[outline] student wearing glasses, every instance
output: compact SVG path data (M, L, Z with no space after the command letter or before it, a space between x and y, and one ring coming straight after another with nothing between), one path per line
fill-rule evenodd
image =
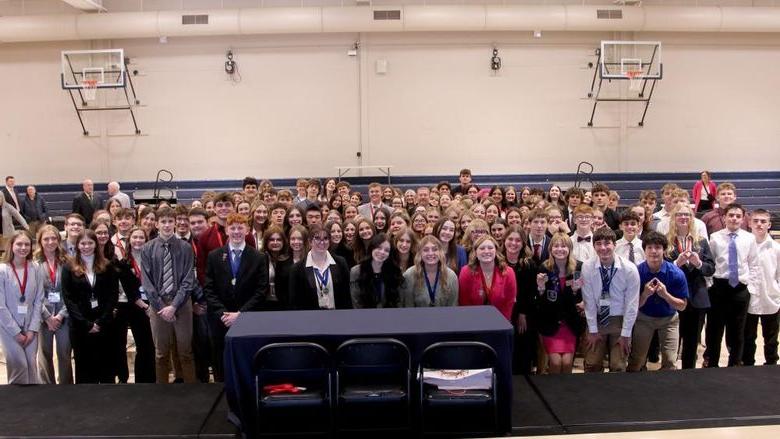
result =
M315 224L310 229L310 245L311 249L306 255L304 259L294 264L291 270L289 282L289 294L292 308L296 310L341 309L352 309L349 280L349 268L343 258L333 255L328 251L330 243L330 233L319 224Z

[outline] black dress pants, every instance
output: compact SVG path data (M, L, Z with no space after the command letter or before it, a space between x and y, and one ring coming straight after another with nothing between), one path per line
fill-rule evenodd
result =
M132 332L136 347L136 353L134 365L135 383L152 383L156 382L155 359L155 351L149 319L144 310L133 303L118 302L114 322L114 332L112 344L112 350L114 358L115 373L120 383L124 383L128 381L129 374L127 358L127 333L128 327Z
M745 334L745 326L749 301L749 294L746 285L740 283L735 287L731 287L726 279L714 278L714 283L709 291L711 306L707 314L706 335L706 354L708 361L708 367L718 367L722 341L725 329L726 343L729 349L728 367L741 365Z
M780 311L773 314L761 315L747 314L745 330L745 343L742 360L744 365L755 365L755 359L757 332L758 322L761 321L762 335L764 343L765 365L774 365L778 363L778 335L780 323Z
M700 335L703 327L706 310L695 308L689 303L684 310L679 312L679 328L681 348L681 360L683 369L695 368L697 359L698 344L700 339Z
M77 329L71 328L71 342L74 353L75 367L75 384L90 383L115 383L114 376L114 362L112 355L106 355L110 348L111 340L113 335L110 329L106 328L101 328L101 332L91 334L82 329Z

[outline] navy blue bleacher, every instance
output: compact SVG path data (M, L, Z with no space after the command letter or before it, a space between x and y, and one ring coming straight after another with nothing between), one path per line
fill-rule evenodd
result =
M641 190L652 189L658 192L665 183L675 183L686 189L690 190L699 177L699 173L611 173L589 175L589 181L581 184L586 190L592 182L604 182L621 195L621 205L628 205L637 201ZM714 172L713 176L716 182L730 181L736 185L739 201L749 209L763 208L780 215L780 172L736 172L720 173ZM511 185L518 189L523 186L536 187L546 189L556 183L564 189L571 186L577 175L570 173L553 174L483 175L475 175L474 183L483 189L497 184L503 186ZM241 185L241 179L231 180L189 181L174 181L171 188L177 191L178 202L188 204L197 199L206 191L238 190ZM81 190L81 184L58 184L56 185L37 185L38 192L44 197L50 210L51 216L61 216L70 212L72 200ZM432 186L444 180L457 185L457 176L393 176L390 184L403 190L416 188L420 186ZM367 187L370 182L377 181L383 184L387 182L387 177L349 177L344 179L351 183L354 190L367 194ZM134 190L148 190L154 187L154 181L146 182L122 182L122 191L132 194ZM276 188L294 188L296 179L271 179ZM106 183L96 183L96 188L106 188ZM17 187L25 187L22 181Z

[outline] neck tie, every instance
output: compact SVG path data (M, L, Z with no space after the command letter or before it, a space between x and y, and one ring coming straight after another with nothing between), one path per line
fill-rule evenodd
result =
M628 254L628 258L630 262L635 263L634 248L633 244L632 242L628 242L628 249L629 247Z
M169 247L169 243L167 242L163 244L163 282L162 293L165 295L170 295L173 290L173 277L172 262L172 258Z
M602 288L597 315L598 326L603 328L608 325L610 317L610 294L609 294L611 283L615 270L614 265L608 268L602 266L599 268L602 282Z
M539 244L535 244L533 245L534 249L534 257L538 259L541 258L541 245Z
M242 251L239 249L233 249L232 252L233 255L232 260L231 267L234 280L235 279L237 278L238 271L240 264L241 255Z
M582 237L578 236L577 238L577 242L581 242L585 241L587 242L591 242L591 236Z
M739 284L738 269L738 254L736 242L737 233L729 233L730 240L728 247L728 265L729 275L728 282L731 287L735 287Z

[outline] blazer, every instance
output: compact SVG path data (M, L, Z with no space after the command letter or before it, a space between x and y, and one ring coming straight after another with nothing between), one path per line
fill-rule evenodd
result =
M100 196L93 191L92 200L90 200L85 192L82 192L74 198L72 202L72 212L77 213L84 217L85 221L85 228L92 222L93 216L95 211L101 209L102 203Z
M459 277L459 305L464 306L484 305L489 304L494 306L509 320L511 319L517 293L517 286L514 272L511 268L507 267L501 270L497 267L494 271L491 288L492 292L486 299L483 295L483 289L481 277L479 269L475 271L469 265L462 267Z
M289 278L291 269L293 265L292 257L273 263L266 253L266 258L269 276L269 286L268 293L262 306L262 310L273 311L287 310L290 309L289 286ZM275 299L271 295L271 291L270 286L271 280L273 280ZM270 266L273 265L273 270L274 274L272 279L270 273Z
M61 285L63 265L59 264L57 266L54 284L52 284L49 272L49 268L46 261L36 263L36 267L41 273L43 280L44 292L43 305L41 309L41 315L44 322L50 317L59 315L64 319L68 319L68 312L62 297L62 285ZM58 303L51 303L49 299L49 292L56 292L60 295Z
M6 186L2 186L0 189L6 202L10 203L11 205L17 209L19 209L19 207L15 201L14 200L11 194ZM17 195L17 199L20 198L20 194L15 194Z
M541 266L540 273L546 273L548 278L544 291L540 292L535 287L533 299L536 310L534 318L535 326L540 334L544 336L552 336L556 334L561 323L565 323L575 335L581 334L584 329L584 321L576 307L582 300L580 291L575 292L569 284L561 289L557 272L548 270ZM574 281L574 276L571 274L565 277L567 283ZM576 272L581 271L582 263L577 261Z
M142 284L141 279L136 275L131 261L132 255L129 254L127 258L120 260L114 258L113 263L117 272L118 279L123 291L127 297L128 303L133 303L142 297L140 292ZM140 270L141 262L139 259L136 263Z
M514 265L508 263L509 267L513 270L516 280L517 290L516 300L512 315L512 323L516 322L519 314L523 314L527 316L532 316L535 312L533 305L533 297L536 291L536 276L538 272L538 264L531 259L527 267L520 267L519 263Z
M104 272L95 274L95 286L90 285L86 275L80 276L74 275L69 264L63 267L62 276L63 297L71 319L71 330L82 333L87 333L95 323L101 328L101 332L105 332L107 328L113 322L113 313L118 301L118 279L115 267L110 263ZM96 308L92 308L90 300L94 297L99 304Z
M436 290L435 296L435 300L432 304L430 298L424 279L422 285L417 285L417 266L412 266L404 272L404 280L400 294L400 302L399 306L404 307L457 306L459 291L458 278L454 271L446 266L444 279L440 279L440 283Z
M295 310L319 310L318 293L313 268L306 266L306 257L292 266L289 278L289 293L291 308ZM331 255L336 263L330 266L330 274L333 280L335 309L352 309L349 280L349 267L344 259L336 255Z
M701 180L698 180L694 185L692 192L692 195L695 205L694 211L698 211L702 191L705 190L705 187ZM708 198L714 201L717 192L717 188L716 184L712 180L707 184L706 191L709 196Z
M44 282L43 275L33 261L28 261L28 279L25 290L25 297L26 313L18 313L21 295L17 281L10 264L6 263L0 264L0 330L12 337L24 331L38 332L42 321L42 308L44 296Z
M208 255L213 251L226 245L228 242L224 227L218 224L214 224L200 235L195 241L195 245L192 246L195 256L195 263L197 278L200 285L205 285L205 275ZM252 233L248 233L245 242L248 247L256 248L254 237Z
M37 193L35 198L31 199L26 195L22 198L21 203L20 212L27 221L46 221L48 216L48 210L44 199Z
M260 310L263 302L268 292L268 263L265 254L259 252L252 247L246 246L242 252L235 284L232 284L233 276L230 259L232 255L228 243L226 245L211 252L208 257L204 288L204 292L208 305L208 312L213 315L220 316L226 312L243 312Z
M2 236L7 238L14 234L15 227L14 229L13 219L15 219L23 228L28 229L28 224L16 208L13 207L10 203L4 202L0 208L1 209L0 216L2 219Z
M359 215L365 218L373 220L373 216L371 210L371 203L370 202L359 205L357 209ZM389 221L389 216L392 211L390 207L382 202L380 205L380 209L385 210L386 215Z
M715 271L715 266L714 259L707 240L703 238L694 245L694 251L698 254L702 263L702 267L696 268L689 264L679 267L685 275L688 285L689 298L688 299L688 306L698 309L707 309L711 306L710 303L706 278L712 276ZM680 253L678 248L673 244L668 256L672 263L676 260Z
M388 279L385 279L384 273L382 273L383 277L382 281L384 286L384 293L380 303L374 303L376 299L372 296L376 293L372 287L370 291L364 291L360 283L361 263L351 268L350 273L350 291L352 303L354 308L394 308L400 306L400 292L399 294L400 285L392 286L388 284ZM393 263L389 261L386 263ZM398 273L400 278L400 271Z
M534 253L533 260L536 264L540 264L545 261L549 258L549 246L551 238L546 232L541 248L541 254L540 258L537 258ZM529 236L527 240L527 243L533 255L534 249L530 236Z

